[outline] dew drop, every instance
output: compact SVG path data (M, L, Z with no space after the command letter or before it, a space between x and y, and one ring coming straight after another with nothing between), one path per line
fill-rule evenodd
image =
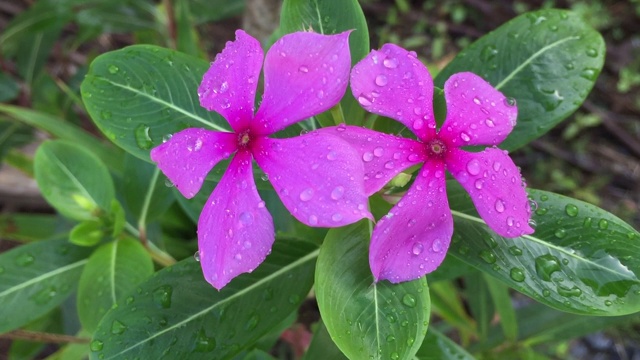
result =
M362 157L363 161L368 162L369 162L374 159L372 158L374 157L372 153L370 152L365 152Z
M464 132L462 132L460 133L460 137L463 141L467 142L471 140L470 136Z
M443 249L443 245L441 240L439 239L435 239L432 244L432 250L437 253L441 252Z
M253 223L254 217L252 213L248 212L241 212L238 218L240 222L244 225L249 225Z
M331 198L334 200L338 200L343 197L344 193L344 187L342 186L338 186L334 188L331 193Z
M419 255L421 254L423 250L423 246L421 243L417 242L413 244L412 250L412 254L415 255Z
M604 219L601 219L598 223L598 228L602 230L606 230L608 227L608 221Z
M135 139L137 146L141 149L145 150L149 150L153 146L153 142L150 136L150 127L146 125L142 124L135 129L134 134Z
M303 65L304 66L300 66L298 70L300 71L298 72L304 73L308 73L309 71L308 67Z
M359 104L365 107L371 106L372 104L370 100L363 96L359 96L358 99Z
M418 130L419 130L424 127L424 121L420 119L418 119L414 121L412 125L413 129Z
M388 82L388 80L386 76L381 74L375 78L375 84L382 87L383 86L385 86Z
M540 256L535 259L535 267L537 275L544 281L551 281L551 277L552 273L560 270L560 263L558 259L554 256L550 254Z
M491 118L487 118L485 121L485 123L487 126L491 128L495 127L495 123L494 122Z
M127 328L127 326L117 320L114 320L112 323L111 329L111 333L115 335L121 334L125 332Z
M417 301L414 295L408 293L404 295L402 299L402 303L408 307L413 308L416 306L417 302Z
M395 165L393 161L387 161L384 166L387 169L393 169Z
M480 105L481 104L481 100L477 97L475 97L474 96L473 101L476 105Z
M337 157L337 153L334 151L330 151L327 155L326 157L327 159L332 161L336 159Z
M90 350L94 352L101 351L103 348L104 343L102 341L98 340L93 340L90 344Z
M480 169L481 170L479 161L477 159L473 159L469 161L466 166L468 172L472 175L477 175L480 173Z
M385 60L384 58L383 65L387 68L396 68L398 64L398 63L397 59L393 58L386 58Z
M311 188L306 188L301 192L299 196L300 200L305 201L305 202L310 200L312 199L314 194L314 190Z
M484 182L484 180L482 179L477 179L474 184L475 188L479 190L483 188Z
M334 213L331 218L334 222L339 222L343 219L343 215L340 213Z
M111 64L108 68L109 73L114 74L118 73L119 69L118 66Z
M376 147L373 152L373 154L377 157L381 157L384 153L384 151L382 147Z
M198 262L200 262L200 255L199 251L196 251L193 256L195 261Z
M496 262L497 261L496 257L493 252L492 252L488 250L482 250L479 254L480 258L484 261L489 264L492 264Z
M516 105L516 100L514 98L510 98L508 97L504 99L504 104L511 107Z
M309 225L314 226L318 224L318 217L315 215L310 215L308 219L308 221Z
M519 268L512 268L510 271L510 275L511 279L517 282L523 282L525 279L525 274L523 270Z
M514 246L509 247L509 251L512 255L517 256L521 256L523 253L521 249L514 245Z
M504 203L501 199L497 199L494 205L495 210L499 213L500 213L504 212L505 208L505 204Z

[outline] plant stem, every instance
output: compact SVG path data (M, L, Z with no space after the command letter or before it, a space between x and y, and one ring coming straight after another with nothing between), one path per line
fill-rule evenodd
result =
M49 333L33 331L18 329L19 330L14 330L4 334L0 334L0 338L14 340L23 340L46 343L77 343L81 344L85 343L89 343L91 339L87 338L60 334Z

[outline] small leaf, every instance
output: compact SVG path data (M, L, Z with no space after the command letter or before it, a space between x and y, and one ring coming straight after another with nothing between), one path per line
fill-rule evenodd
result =
M71 231L69 237L69 241L73 244L80 246L93 246L99 243L105 235L102 222L97 220L85 220L74 227Z
M56 240L45 240L24 245L0 254L0 301L2 305L3 319L0 323L0 333L18 328L42 316L63 302L74 290L80 275L83 266L87 263L87 259L90 249L69 244L65 238Z
M115 197L113 183L106 167L97 157L80 146L60 140L44 142L37 150L34 161L35 177L45 199L63 215L76 220L83 220L90 219L104 211L108 212Z
M595 206L556 194L538 190L529 190L529 195L538 203L532 220L538 225L534 234L511 239L500 237L490 230L477 214L467 194L457 183L450 181L447 185L450 203L453 210L455 232L450 250L451 254L538 301L559 310L588 315L612 316L628 314L640 311L640 259L636 256L640 251L640 233L615 216Z
M109 52L97 57L91 64L89 71L81 86L82 98L94 122L109 139L131 154L148 162L150 149L162 143L163 138L189 127L206 128L216 130L228 131L229 127L226 121L217 113L208 111L200 106L197 91L202 76L209 67L208 61L160 47L148 45L134 45L121 50Z
M575 111L587 97L604 64L605 45L601 35L575 14L565 10L547 9L528 13L519 16L479 39L463 51L439 73L435 80L435 85L442 88L445 81L454 73L468 71L478 74L508 96L517 100L518 110L517 125L507 139L501 144L501 148L512 150L520 147L545 133Z
M95 331L99 322L109 309L116 304L122 304L125 300L126 295L132 291L141 282L153 274L153 264L150 256L139 242L131 239L125 239L104 244L96 250L89 259L80 279L77 299L78 313L82 326L90 332Z
M227 359L248 347L281 323L282 319L297 309L311 287L313 280L313 271L318 252L314 245L304 242L278 239L275 243L271 254L254 272L238 276L221 291L217 291L203 279L201 265L192 259L187 259L159 272L130 294L125 302L107 313L100 323L93 339L91 358L103 360L140 357L159 360L169 354L173 358L204 359L218 358Z
M347 357L355 359L372 357L383 359L410 359L417 351L425 335L429 321L430 309L429 292L425 277L409 282L392 284L385 280L375 284L368 264L369 224L366 220L352 225L330 230L322 246L316 271L316 293L319 309L328 331L336 344Z

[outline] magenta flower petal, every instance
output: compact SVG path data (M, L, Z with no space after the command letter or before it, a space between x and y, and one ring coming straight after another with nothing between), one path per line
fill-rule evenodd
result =
M444 86L444 92L447 105L447 116L439 135L458 146L475 145L496 145L502 142L512 130L516 123L517 115L517 107L499 91L480 77L470 72L453 74L446 82Z
M217 55L209 70L204 74L202 82L198 89L201 106L211 111L215 111L222 115L229 123L235 132L247 126L254 113L254 105L256 89L263 59L263 51L258 41L243 31L238 29L235 41L227 43L223 51Z
M423 167L408 192L392 209L389 213L380 220L373 231L369 253L369 259L371 270L376 281L385 280L395 283L416 279L436 269L444 259L453 233L453 221L446 194L444 168L442 162L436 161L427 161Z
M480 216L484 219L488 226L499 235L511 238L535 232L530 226L528 222L530 218L530 208L527 194L522 185L522 179L519 171L506 152L497 148L488 148L479 153L472 153L456 149L449 154L447 164L448 169L467 191L470 195Z
M353 95L367 111L398 120L417 135L419 139L423 140L434 135L436 123L433 114L433 81L427 69L417 58L415 54L392 44L385 44L380 51L373 51L353 68L351 75L351 87Z
M379 190L394 177L407 168L424 161L426 157L424 153L423 144L415 140L382 133L372 130L355 126L340 125L336 127L323 128L316 131L338 136L347 141L358 153L364 164L364 172L365 193L368 197Z
M341 138L324 133L312 132L295 138L273 139L265 137L257 139L253 151L257 163L268 176L284 205L299 221L310 226L325 227L337 227L355 222L365 217L372 218L368 210L368 200L364 193L364 185L362 181L364 175L363 164L355 151Z
M348 75L351 65L350 54L348 42L349 32L329 36L310 32L297 32L283 37L270 48L266 56L264 67L265 90L261 105L255 117L253 129L258 134L271 134L292 124L328 110L340 101L346 91Z
M232 133L227 133L195 128L189 128L176 133L166 142L151 150L150 155L152 161L156 162L160 169L186 198L192 198L199 191L206 176L219 161L227 157L236 150L236 136Z
M235 155L220 182L216 187L205 205L198 222L198 234L199 256L205 279L217 289L221 289L232 279L240 274L253 271L266 257L270 252L275 236L272 218L258 194L253 177L251 162L251 156L248 152L242 151Z

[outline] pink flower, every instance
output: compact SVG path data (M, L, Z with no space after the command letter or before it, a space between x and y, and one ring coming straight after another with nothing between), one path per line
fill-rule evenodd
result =
M362 182L364 169L358 154L344 139L327 133L313 132L294 138L280 139L267 137L290 125L330 109L343 97L347 86L350 63L347 32L330 36L305 32L286 35L272 46L264 59L264 94L258 111L254 114L255 93L263 61L263 52L257 40L239 29L234 42L228 42L204 76L198 91L201 105L222 115L231 126L233 132L221 132L196 128L190 128L179 132L151 151L151 158L184 196L190 199L199 191L208 172L221 160L235 153L225 173L206 203L198 221L198 240L200 261L206 280L219 290L240 273L253 271L269 253L274 239L273 221L257 191L253 176L252 158L266 174L285 206L299 221L310 226L333 227L349 224L370 216Z
M447 105L447 116L440 130L436 130L433 108L433 81L426 67L417 59L415 54L388 43L379 51L373 51L354 67L351 76L352 92L362 106L370 112L398 120L416 135L417 140L398 137L352 126L326 128L321 131L337 134L350 142L360 153L365 166L365 191L369 195L379 190L398 173L419 163L424 163L408 191L389 213L378 222L372 234L369 257L370 265L375 280L386 279L394 283L416 279L436 269L444 259L453 233L453 221L445 189L445 169L461 183L471 197L479 214L489 227L502 237L515 237L532 233L533 229L529 226L530 208L519 171L506 152L495 147L507 137L516 124L517 110L515 104L477 75L468 72L455 74L445 83L444 92ZM466 152L462 146L492 145L481 152Z

